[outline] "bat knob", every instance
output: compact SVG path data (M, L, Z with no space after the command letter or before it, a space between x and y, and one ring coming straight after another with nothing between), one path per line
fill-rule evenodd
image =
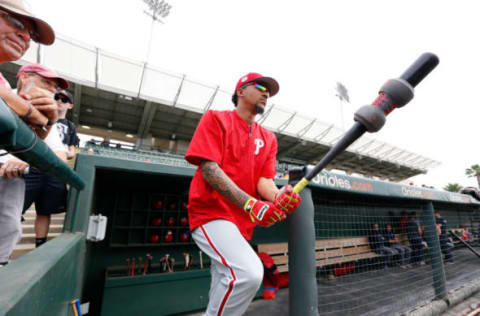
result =
M379 131L384 125L386 120L386 116L384 112L378 107L370 105L366 105L358 109L354 116L354 121L358 122L364 126L370 133Z

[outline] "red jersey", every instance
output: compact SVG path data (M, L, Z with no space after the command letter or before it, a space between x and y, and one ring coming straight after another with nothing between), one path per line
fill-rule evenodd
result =
M277 143L275 135L254 122L250 125L239 116L236 111L216 111L210 110L203 115L197 127L185 156L186 160L190 163L199 166L201 159L216 162L237 186L250 196L260 199L257 189L257 184L260 177L269 178L274 178L276 173L275 169L276 163ZM190 185L188 211L190 227L191 230L212 220L223 219L233 222L247 240L251 239L253 229L256 224L252 222L247 213L215 190L204 179L201 171L198 167Z

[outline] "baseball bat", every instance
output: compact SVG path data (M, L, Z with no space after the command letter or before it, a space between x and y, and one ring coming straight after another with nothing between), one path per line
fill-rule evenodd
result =
M407 104L413 97L413 88L417 86L439 63L439 59L435 54L429 53L424 53L397 79L392 79L386 82L381 88L378 96L372 104L364 106L355 113L355 123L335 145L325 154L317 165L312 169L294 186L293 191L298 193L304 189L314 177L338 155L367 131L371 132L375 132L381 129L385 122L385 117L392 111Z

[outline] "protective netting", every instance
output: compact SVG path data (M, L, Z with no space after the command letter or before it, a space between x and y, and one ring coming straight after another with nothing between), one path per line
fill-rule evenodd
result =
M425 202L398 199L394 200L372 196L343 195L337 192L320 191L312 193L315 207L316 255L318 294L318 309L320 315L392 315L401 314L415 307L431 301L446 291L457 288L474 273L480 272L480 260L459 241L452 237L450 230L457 231L474 249L477 245L479 222L474 209L451 204L434 204L435 211L439 211L439 218L432 219L433 214L424 207ZM431 237L438 236L447 278L447 289L441 289L434 282L430 253L434 250Z

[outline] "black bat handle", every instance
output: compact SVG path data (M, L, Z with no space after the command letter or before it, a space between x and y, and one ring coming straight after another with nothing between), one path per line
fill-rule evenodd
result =
M417 86L439 63L439 58L435 54L427 52L423 54L403 73L400 78L406 81L413 87Z
M341 152L345 149L367 131L366 127L356 121L353 126L345 133L338 143L334 145L315 167L304 177L309 181L314 177L326 166Z

